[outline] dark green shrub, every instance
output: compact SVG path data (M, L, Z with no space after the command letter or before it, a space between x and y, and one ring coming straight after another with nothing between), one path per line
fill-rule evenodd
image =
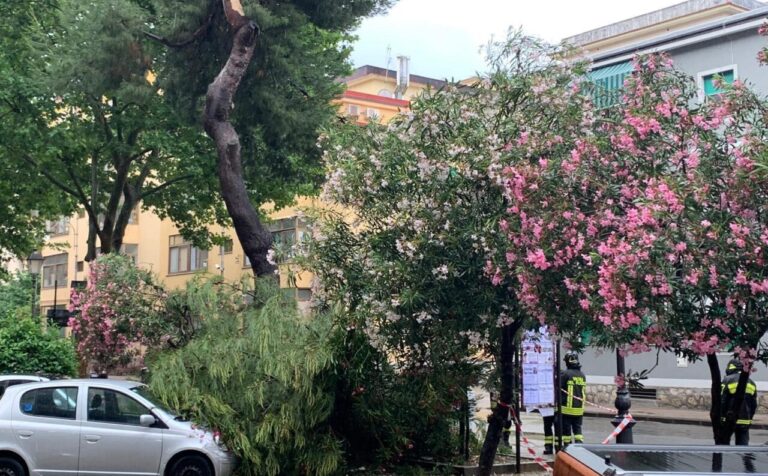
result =
M68 338L59 337L58 329L44 328L39 321L26 318L17 320L9 318L2 321L0 329L0 373L8 373L25 374L38 373L61 376L74 376L77 368L77 362L73 342Z

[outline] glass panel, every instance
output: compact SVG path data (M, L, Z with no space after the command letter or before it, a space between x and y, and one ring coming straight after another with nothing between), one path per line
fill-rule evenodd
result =
M179 272L179 248L170 248L169 265L169 273L175 273Z
M194 262L194 270L207 268L207 258L208 254L207 250L203 250L196 248L192 248L196 253L196 259Z
M197 248L192 247L190 250L190 270L194 270L198 268L198 263L199 253Z
M298 289L297 290L297 301L302 302L306 302L311 300L312 294L311 289L308 289L300 288Z
M734 70L727 70L717 73L708 75L703 77L703 81L704 95L709 96L724 93L724 88L718 88L716 84L718 77L724 84L732 84L734 81Z
M67 282L68 268L67 264L61 264L56 266L56 274L58 281L59 284L64 284L65 286Z
M135 206L131 212L129 216L129 219L128 224L138 224L139 216L139 207Z
M120 424L139 425L141 414L150 414L150 410L132 398L119 392L111 390L95 388L90 388L88 395L88 420Z
M189 251L190 251L188 246L178 247L179 258L178 263L178 272L185 272L189 271Z
M20 408L23 413L34 416L75 419L76 412L77 388L69 387L63 387L61 388L46 388L34 390L27 392L21 397L20 404Z
M133 263L136 264L138 261L138 244L124 244L122 253L132 258Z

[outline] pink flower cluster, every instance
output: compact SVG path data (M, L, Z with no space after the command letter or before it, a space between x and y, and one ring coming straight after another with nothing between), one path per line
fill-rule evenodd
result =
M526 128L525 140L510 141L505 153L509 160L501 175L508 210L498 229L508 238L508 245L487 268L496 284L502 282L501 270L514 285L521 303L540 320L569 324L574 333L585 327L604 330L636 351L654 346L673 347L703 356L758 338L768 329L768 321L758 323L749 310L768 303L768 272L764 262L768 244L768 181L753 173L755 159L768 151L760 138L768 131L767 125L755 119L762 109L741 83L718 100L695 104L695 87L673 71L666 57L638 58L632 76L626 81L623 105L607 111L594 111L587 103L576 122L593 124L588 135L582 127L566 127L561 130ZM557 134L558 142L548 139Z

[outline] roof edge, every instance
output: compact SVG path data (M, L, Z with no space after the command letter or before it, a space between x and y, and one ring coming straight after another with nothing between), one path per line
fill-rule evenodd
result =
M689 0L668 7L650 12L584 32L563 39L562 41L580 46L614 37L630 31L638 30L686 16L728 5L736 7L745 11L749 11L765 7L766 4L757 0Z
M768 5L764 5L763 7L702 24L686 29L673 32L669 34L654 38L622 46L612 50L596 53L591 55L587 55L593 63L603 62L608 61L612 58L639 52L678 40L728 28L740 24L749 22L762 17L768 20Z

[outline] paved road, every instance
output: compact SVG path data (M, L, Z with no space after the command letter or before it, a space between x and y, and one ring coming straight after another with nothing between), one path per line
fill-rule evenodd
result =
M639 421L633 429L633 436L635 444L673 444L677 445L694 444L712 444L712 430L709 426L653 422L654 421ZM585 443L600 443L613 430L608 419L596 417L584 417L584 429ZM768 444L768 430L751 430L750 435L750 444L755 445Z

